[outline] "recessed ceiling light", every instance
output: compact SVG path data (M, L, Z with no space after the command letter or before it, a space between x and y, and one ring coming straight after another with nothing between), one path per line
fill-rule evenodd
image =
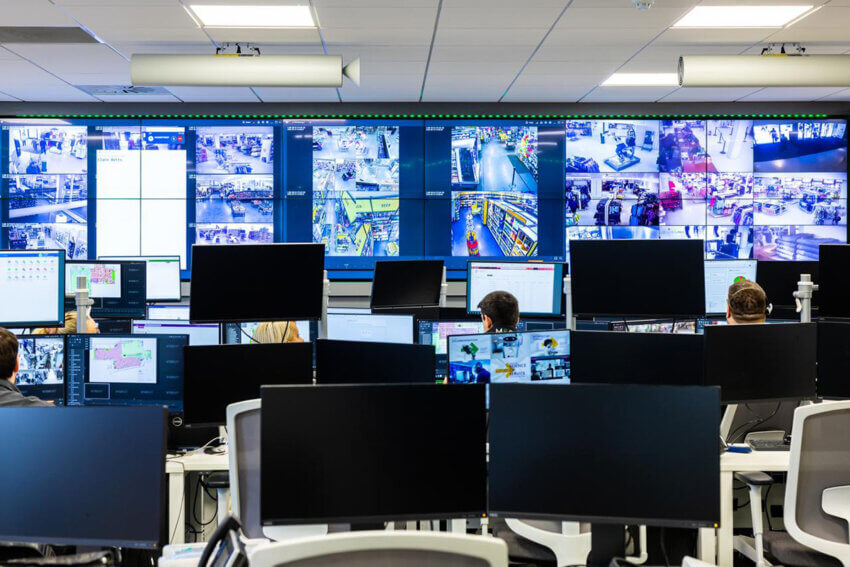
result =
M281 5L199 5L193 4L188 7L194 18L198 20L203 27L238 28L312 28L316 27L312 12L309 6Z
M678 86L678 77L677 73L614 73L600 85L604 87L607 86Z
M676 28L780 28L797 21L806 15L814 12L813 5L727 5L725 6L696 6L671 27Z

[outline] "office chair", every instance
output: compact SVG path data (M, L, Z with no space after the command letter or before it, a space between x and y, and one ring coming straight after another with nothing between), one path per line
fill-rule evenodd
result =
M428 532L401 532L365 531L334 534L271 544L254 550L249 555L249 564L253 567L367 567L378 565L402 565L413 567L508 567L507 545L499 539L489 537Z
M755 548L746 548L736 537L736 548L762 567L772 565L765 557L765 553L784 565L804 567L839 566L850 567L850 434L850 401L803 406L795 410L783 518L787 532L763 532L761 489L774 481L766 473L738 473L735 477L749 485Z
M279 541L295 537L323 535L328 531L328 525L281 526L263 527L260 514L260 460L261 400L255 399L228 405L226 412L229 451L228 451L231 492L231 506L233 513L240 521L244 535L250 539L266 538Z

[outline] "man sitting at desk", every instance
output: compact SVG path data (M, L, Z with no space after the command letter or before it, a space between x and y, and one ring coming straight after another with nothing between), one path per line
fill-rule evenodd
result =
M727 311L726 316L728 325L751 324L765 324L767 299L766 294L761 286L755 282L739 278L729 287L727 298Z
M497 333L514 332L519 322L519 310L517 298L508 292L502 291L495 291L486 295L478 304L485 333Z
M18 352L18 341L14 334L3 328L0 328L0 408L5 407L22 406L53 407L52 403L46 402L34 397L26 397L15 387L15 378L19 369Z

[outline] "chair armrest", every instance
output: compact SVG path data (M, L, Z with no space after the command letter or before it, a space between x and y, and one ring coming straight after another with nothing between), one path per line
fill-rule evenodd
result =
M767 486L773 484L773 478L769 475L763 472L736 472L734 475L736 479L750 486Z

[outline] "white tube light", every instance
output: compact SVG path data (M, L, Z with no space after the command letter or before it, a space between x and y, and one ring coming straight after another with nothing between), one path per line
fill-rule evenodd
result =
M710 56L700 55L698 56L681 56L679 60L678 73L679 85L683 87L850 87L850 55L758 55Z
M344 75L359 86L359 58L344 66L341 55L270 55L250 56L133 54L131 58L131 82L137 86L227 86L278 87L342 87Z

